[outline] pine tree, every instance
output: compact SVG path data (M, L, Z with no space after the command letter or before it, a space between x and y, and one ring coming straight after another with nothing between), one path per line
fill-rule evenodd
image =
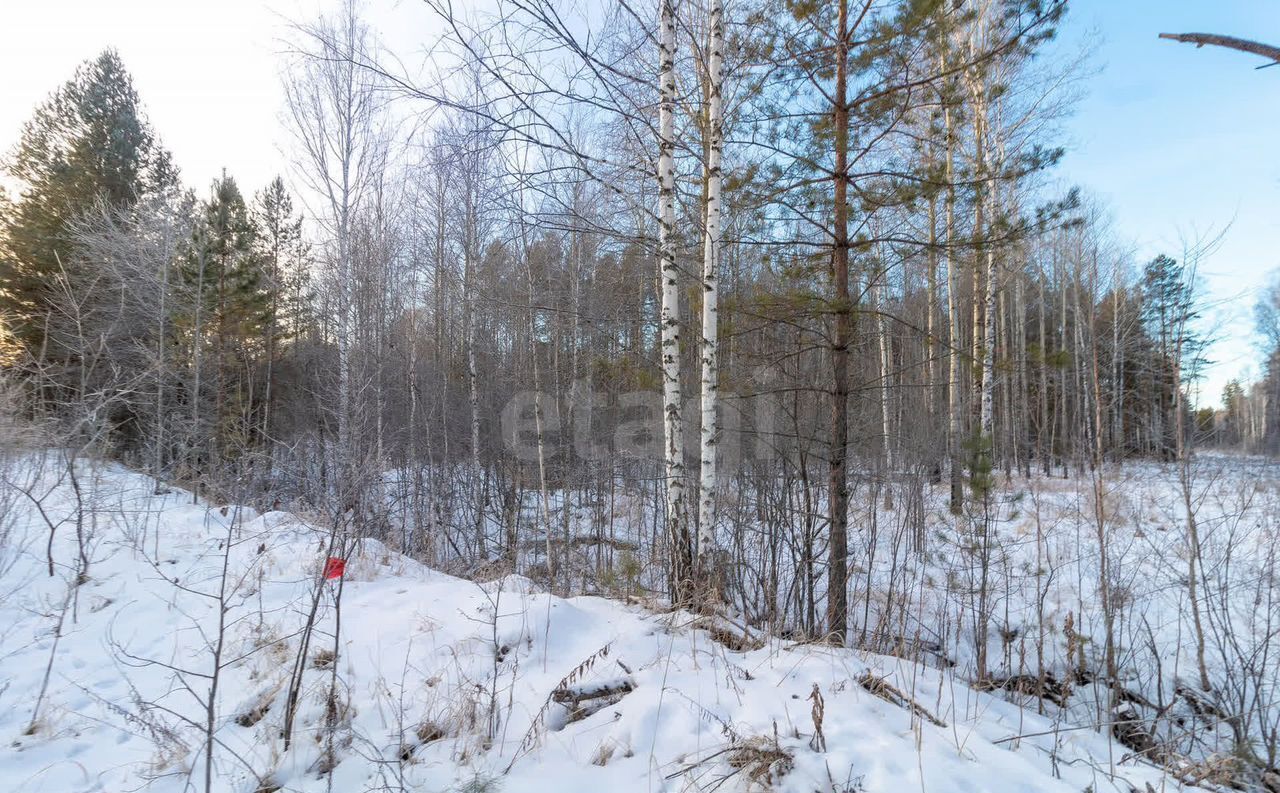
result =
M310 301L308 274L304 268L305 245L302 234L302 218L295 214L292 199L281 178L277 177L255 197L253 218L256 228L256 251L261 263L264 291L268 304L264 343L265 369L263 385L261 433L268 438L271 433L271 416L275 395L275 363L280 354L281 343L298 338L310 324L308 305Z
M0 308L12 334L30 350L39 350L45 338L45 323L58 299L57 278L76 265L72 224L101 201L113 208L127 208L151 190L171 188L177 178L168 156L157 144L143 114L131 79L116 51L108 50L77 68L75 75L35 110L7 164L7 173L22 185L17 199L0 214Z
M1244 441L1245 436L1244 419L1243 415L1246 398L1245 390L1239 379L1231 379L1224 388L1222 398L1224 415L1223 420L1222 434L1219 440L1223 445L1238 446Z
M213 184L210 198L203 202L187 256L181 265L181 279L189 298L176 325L186 331L192 351L192 428L199 445L212 433L215 446L197 457L208 461L210 452L222 460L232 456L249 441L250 428L257 423L258 395L254 392L252 376L266 340L275 334L270 279L263 275L265 261L260 251L258 231L234 179L225 175Z
M1194 379L1205 364L1203 352L1207 342L1192 327L1199 314L1195 308L1192 288L1183 265L1169 256L1159 255L1144 266L1142 278L1142 320L1150 336L1155 340L1157 357L1152 375L1155 380L1156 401L1153 419L1155 436L1162 447L1158 451L1167 457L1172 455L1177 442L1173 435L1178 418L1174 413L1179 402L1177 396L1183 380Z

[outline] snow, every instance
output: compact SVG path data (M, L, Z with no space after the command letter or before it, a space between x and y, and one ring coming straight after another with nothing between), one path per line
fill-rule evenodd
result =
M362 540L342 583L337 663L332 662L337 582L323 584L318 630L311 643L294 741L287 753L280 738L285 688L327 549L327 532L291 514L196 503L181 489L155 496L153 481L114 465L82 463L87 505L82 530L92 557L85 583L73 587L77 554L73 492L49 464L27 472L55 524L53 577L46 557L47 525L26 497L11 498L8 541L0 553L0 737L0 787L26 793L204 790L204 720L219 613L217 599L226 565L226 644L215 704L213 791L266 791L646 791L777 789L781 791L1121 791L1177 788L1159 770L1064 711L1038 716L1036 709L966 687L958 671L827 646L767 639L759 648L738 653L712 640L694 616L596 597L555 598L517 575L480 585L428 569L373 540ZM565 686L581 696L627 688L587 717L576 721L554 693ZM858 683L867 672L890 683L943 725L877 696ZM821 696L825 751L814 750L814 686ZM33 731L28 729L52 652L48 687ZM56 626L64 602L68 608L59 639Z

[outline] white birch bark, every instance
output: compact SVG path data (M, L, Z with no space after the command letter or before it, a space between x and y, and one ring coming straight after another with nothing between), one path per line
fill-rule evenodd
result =
M979 429L984 443L993 443L994 350L997 331L998 262L994 251L989 245L985 254L986 284L984 300L984 319L982 349L982 370ZM986 453L993 454L993 448ZM990 187L994 192L994 184Z
M166 324L168 313L165 300L170 290L170 264L173 257L169 252L175 250L172 215L166 211L164 216L160 288L158 298L158 350L156 370L155 434L153 461L153 475L156 495L165 491L162 474L164 469L165 417L164 405L165 393L164 386L167 373L167 360L168 356L167 343L168 331ZM160 536L157 529L157 543Z
M386 168L388 157L387 120L384 108L376 102L374 86L358 65L377 47L354 2L345 2L338 18L322 20L301 30L313 48L285 82L285 97L289 118L300 153L296 171L305 186L321 200L320 220L331 237L332 292L338 376L336 419L338 434L333 466L340 491L348 489L356 458L351 373L353 283L357 275L353 268L352 225L372 184Z
M955 240L955 224L954 150L955 146L953 113L949 105L944 110L945 142L945 179L947 186L945 201L945 238L944 257L946 270L948 326L948 442L950 461L950 512L957 515L961 513L963 496L961 453L962 410L960 389L962 385L961 365L962 343L960 321L959 275L953 248ZM945 71L946 63L944 58L941 65Z
M704 240L701 381L701 445L700 494L697 550L700 562L714 553L718 451L717 446L718 360L718 269L722 238L721 212L723 131L722 110L723 54L724 40L722 0L711 0L708 70L709 96L706 133L709 138L706 166L706 195Z
M486 495L483 482L484 478L480 455L480 419L476 349L476 322L473 302L475 255L474 244L474 196L469 194L466 199L466 210L464 238L463 308L467 355L467 373L470 416L470 444L473 491L472 495L475 514L474 529L478 555L483 559L486 553L486 541L484 519Z
M539 514L544 534L548 584L551 591L556 591L556 586L558 570L554 553L545 436L544 402L551 402L543 392L538 350L538 333L537 310L534 304L535 287L534 272L525 220L523 183L520 188L519 229L520 254L524 261L528 296L528 313L534 393L534 410L539 486ZM513 542L508 550L509 556L513 569L518 569L518 544ZM568 554L568 545L566 541L564 553ZM568 507L566 502L565 510L567 515Z
M686 563L688 549L681 547L687 536L683 425L681 413L679 298L678 275L673 246L675 220L674 151L675 57L675 14L673 0L659 0L659 92L659 225L658 252L661 286L661 355L663 378L664 447L668 536L672 544L672 572L676 593L688 583L689 572Z
M193 455L197 448L204 448L201 414L202 402L201 396L202 358L204 339L203 311L205 296L204 292L207 257L204 226L198 225L196 230L197 238L196 254L198 267L195 300L194 323L192 337L192 366L193 382L191 392L191 423L190 432L192 436L188 443L187 455ZM192 504L197 503L200 491L200 476L195 469L187 473L197 479L192 491ZM196 462L189 456L188 461L189 466Z
M979 431L982 443L989 444L993 442L994 352L997 329L998 267L995 249L989 238L984 242L985 274L985 291L982 303L982 324L978 323L977 292L975 288L974 342L981 368ZM974 141L977 177L982 188L975 209L975 234L982 234L993 227L998 209L996 193L996 180L991 165L991 141L988 132L988 106L986 90L982 77L967 70L966 77L973 109ZM977 50L983 31L981 17L970 44L972 50ZM974 285L978 285L976 267ZM991 455L994 449L987 449L986 454ZM981 185L983 179L989 180L987 184Z
M886 297L884 280L888 274L883 272L872 276L877 279L873 292L876 311L879 363L880 399L883 451L886 474L891 473L894 467L892 421L891 388L891 354L886 315Z
M347 467L352 461L351 426L350 335L351 285L351 223L355 161L357 105L355 98L356 80L352 63L355 55L356 21L354 9L348 5L344 22L344 35L334 44L347 62L338 65L332 89L338 132L336 143L337 171L333 179L336 189L330 193L329 200L336 224L337 257L334 296L337 303L337 347L339 378L338 390L339 404L337 419L338 431L337 469L340 473L340 487L348 484Z

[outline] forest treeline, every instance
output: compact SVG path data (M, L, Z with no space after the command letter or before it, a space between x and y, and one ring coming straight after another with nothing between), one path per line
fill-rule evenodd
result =
M531 0L496 18L455 16L448 4L427 3L446 33L434 45L439 74L401 72L355 4L296 28L284 89L292 172L266 185L241 185L228 173L201 190L185 187L117 52L93 57L36 109L4 166L16 187L0 206L4 379L15 411L44 427L55 444L110 457L215 498L305 506L435 564L509 565L568 592L597 564L690 601L717 592L774 628L843 640L850 629L848 552L851 491L870 482L944 489L954 514L980 515L998 481L1041 474L1067 477L1136 458L1182 460L1201 444L1280 453L1280 286L1259 300L1259 332L1271 353L1263 381L1229 385L1220 410L1194 408L1189 397L1209 341L1195 275L1205 244L1134 262L1097 204L1053 176L1082 63L1051 43L1067 4L1048 0L660 2L652 15L613 3L568 20L554 2ZM630 532L652 538L652 559L639 560L610 517L584 538L579 518L626 499L635 504Z

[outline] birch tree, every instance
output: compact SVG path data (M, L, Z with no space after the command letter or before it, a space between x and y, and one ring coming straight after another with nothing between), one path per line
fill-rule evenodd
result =
M678 269L675 254L675 105L676 95L675 72L676 24L674 0L659 0L659 43L658 214L658 262L661 287L660 344L662 366L664 447L667 533L671 553L670 575L672 595L677 602L687 602L693 573L689 539L684 454L684 426L682 417L681 358L681 340Z
M354 0L345 0L339 15L297 28L304 48L285 81L286 123L292 132L298 153L295 172L311 194L307 197L318 204L314 212L326 236L338 371L335 417L338 428L335 461L340 488L349 488L351 471L356 459L351 373L353 287L352 248L354 219L388 161L387 114L376 95L375 75L360 65L370 61L376 48L374 35L360 18Z
M698 559L702 569L700 578L705 581L715 553L715 529L718 450L717 446L718 424L717 418L719 370L718 309L718 275L722 236L721 214L723 130L723 59L724 37L723 0L711 0L707 65L707 87L706 134L708 138L705 169L705 222L702 273L701 440L700 498L698 528Z

